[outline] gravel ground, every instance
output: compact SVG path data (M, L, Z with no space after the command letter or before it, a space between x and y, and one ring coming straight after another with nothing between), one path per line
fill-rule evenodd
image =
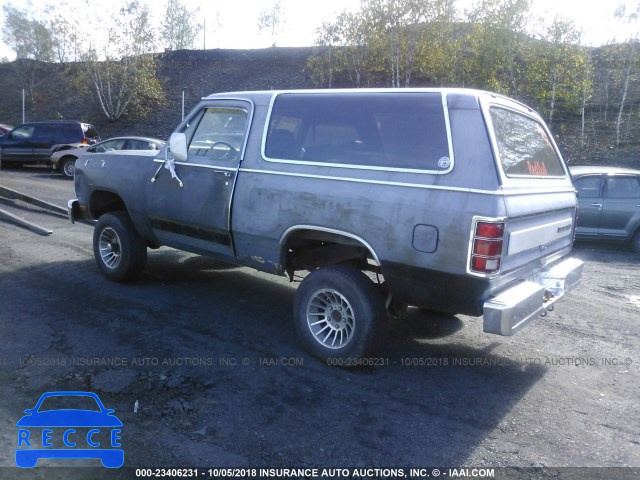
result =
M16 422L45 392L61 390L94 391L123 423L122 438L126 469L106 470L95 460L76 460L73 465L93 466L91 478L136 478L134 468L202 468L227 467L259 468L472 467L640 467L640 282L639 255L616 246L577 244L574 254L586 262L582 285L552 311L512 338L483 334L480 319L462 316L427 315L412 308L404 319L392 322L375 367L346 370L325 365L305 354L296 337L291 317L295 286L286 280L169 249L150 251L147 269L140 281L122 286L102 279L93 260L91 228L18 202L0 199L1 208L54 230L51 236L41 236L0 219L0 416L0 478L87 478L88 469L48 467L70 465L60 460L42 460L34 470L15 469ZM30 193L62 206L73 196L73 183L41 167L0 171L0 185ZM604 473L610 478L638 478L640 469L532 470L528 478L593 478Z

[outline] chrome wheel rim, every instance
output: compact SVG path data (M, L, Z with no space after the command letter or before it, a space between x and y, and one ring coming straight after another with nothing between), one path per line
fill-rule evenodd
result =
M100 256L103 263L107 268L112 269L117 268L121 260L121 244L119 236L114 229L110 227L106 227L101 231L99 238L99 246Z
M307 305L306 316L309 329L315 340L324 347L332 349L337 349L345 347L352 340L356 322L354 313L350 304L346 298L336 290L330 289L323 289L314 293L311 297Z
M70 177L74 176L75 172L75 162L73 161L65 161L64 165L63 166L63 170L65 175Z

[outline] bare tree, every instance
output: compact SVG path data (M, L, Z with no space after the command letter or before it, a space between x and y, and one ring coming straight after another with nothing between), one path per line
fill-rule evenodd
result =
M194 47L196 38L203 27L196 21L199 9L190 11L182 0L168 0L161 30L161 37L166 47L172 50L190 49Z
M620 146L622 137L621 130L623 115L626 105L630 85L637 68L637 63L636 54L639 41L637 32L624 42L625 54L625 62L622 73L622 91L616 124L616 147ZM640 16L640 2L636 2L635 10L628 12L624 4L620 5L615 14L618 19L625 20L630 23L636 24Z
M258 15L258 28L261 30L269 30L271 35L272 45L274 47L276 46L277 38L280 26L285 22L285 19L281 0L276 0L272 3L271 7L263 9Z

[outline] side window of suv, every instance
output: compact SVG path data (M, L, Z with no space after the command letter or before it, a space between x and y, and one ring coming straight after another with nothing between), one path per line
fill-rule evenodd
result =
M35 130L35 126L31 125L24 125L16 128L11 132L11 137L14 139L28 139L33 138Z
M446 172L452 168L452 154L449 140L446 116L441 93L409 92L403 94L367 93L342 93L338 94L290 93L278 95L274 102L263 153L265 160L349 167L391 170L405 170L421 172Z
M606 184L606 191L605 196L608 198L640 198L640 180L636 177L614 176L612 177L607 177Z
M44 124L37 127L35 135L35 139L42 142L55 142L57 131L57 125Z

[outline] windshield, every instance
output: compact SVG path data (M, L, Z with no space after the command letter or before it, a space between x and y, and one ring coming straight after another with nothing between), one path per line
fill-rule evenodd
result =
M530 117L503 108L491 107L490 112L497 144L499 159L506 177L564 177L565 173L560 160L547 133L542 124Z

